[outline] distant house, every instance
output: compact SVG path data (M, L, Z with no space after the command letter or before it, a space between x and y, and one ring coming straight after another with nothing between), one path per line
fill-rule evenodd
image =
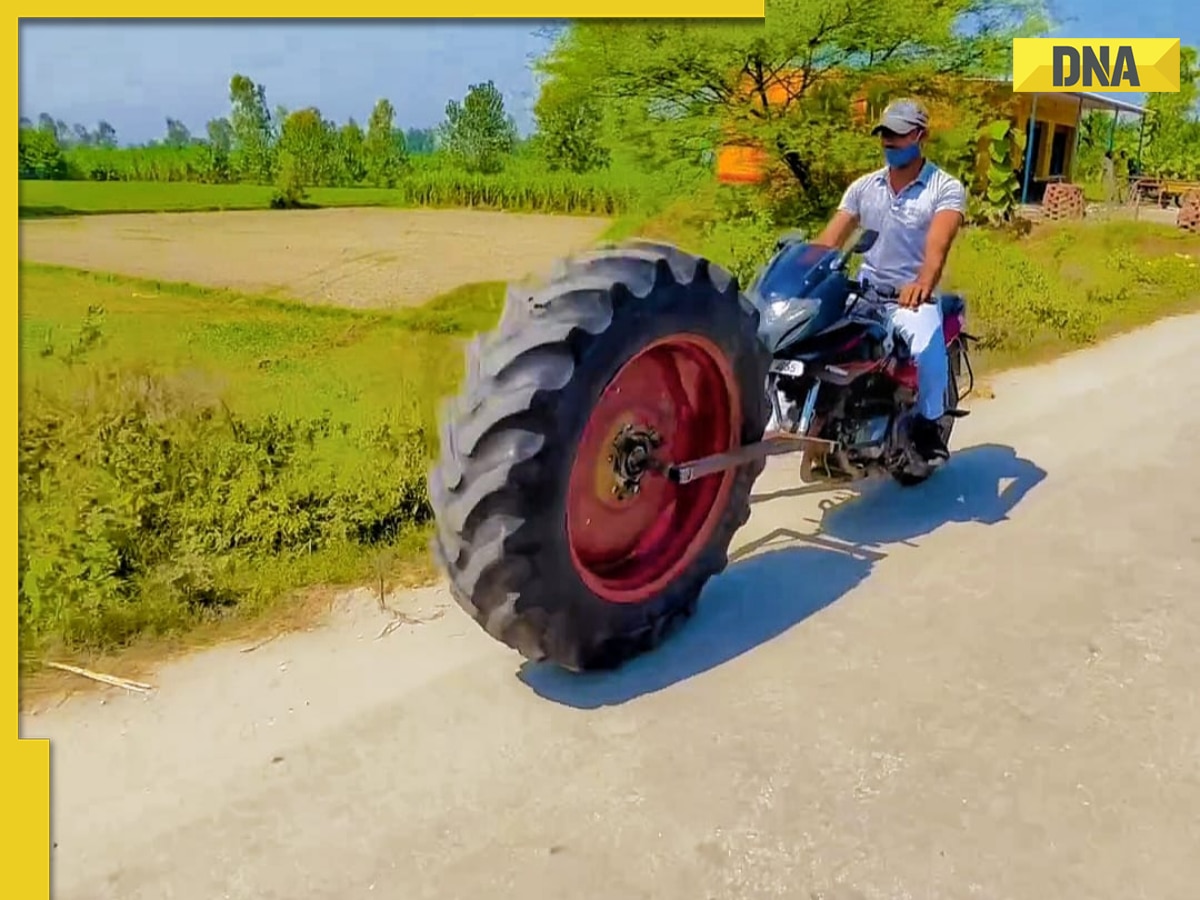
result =
M1085 113L1092 111L1110 112L1113 116L1108 149L1112 149L1117 124L1122 114L1133 114L1145 122L1146 110L1138 105L1088 92L1054 93L1012 93L1011 83L1002 83L1000 89L1016 100L1012 112L1013 120L1027 136L1026 158L1028 171L1022 171L1022 198L1031 202L1039 200L1046 184L1056 181L1072 181L1074 177L1081 121ZM1029 125L1031 117L1034 122L1031 136Z
M982 97L996 108L997 118L1007 115L1027 136L1026 165L1020 167L1023 200L1037 201L1049 182L1072 179L1078 150L1080 123L1085 113L1096 110L1111 112L1113 116L1110 148L1118 119L1123 113L1145 118L1145 109L1137 105L1091 93L1015 93L1007 80L966 79L962 82L964 90L981 93ZM744 142L732 141L718 149L716 156L716 173L721 182L729 184L753 184L763 180L769 158L762 148ZM791 74L754 96L754 102L780 105L803 84L803 75ZM850 102L849 117L852 123L865 128L880 114L884 101L869 101L864 90ZM948 124L946 110L931 109L931 129ZM1028 129L1031 117L1034 124L1032 135Z

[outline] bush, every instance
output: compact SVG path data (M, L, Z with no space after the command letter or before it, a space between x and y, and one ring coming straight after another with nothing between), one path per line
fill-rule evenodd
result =
M430 516L424 481L428 442L422 429L401 430L385 420L357 433L326 416L304 420L273 416L248 421L182 377L116 368L96 371L87 389L69 397L38 393L23 399L19 436L19 618L22 647L37 646L52 638L75 648L117 646L139 635L174 630L238 606L268 601L267 587L251 575L255 566L391 542L405 529ZM352 440L359 450L357 467L334 466L321 446L335 436Z
M1149 319L1175 304L1196 297L1197 263L1192 255L1163 252L1163 247L1140 249L1137 242L1149 236L1174 243L1178 236L1132 223L1081 224L1056 227L1023 239L980 228L967 229L959 238L947 268L947 284L967 295L972 331L980 336L983 348L1016 353L1037 344L1081 345L1091 343L1108 328L1122 325L1129 317Z
M19 179L41 180L60 179L65 177L68 169L66 161L56 138L51 132L41 129L22 127L19 131Z
M306 188L295 159L291 153L285 151L280 154L280 164L275 189L270 202L272 209L292 209L301 207L307 195Z

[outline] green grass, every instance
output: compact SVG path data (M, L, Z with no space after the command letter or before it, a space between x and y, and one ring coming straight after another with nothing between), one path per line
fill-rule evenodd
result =
M1096 223L1082 222L1043 226L1027 237L1018 239L978 230L967 230L957 242L945 275L946 286L964 292L969 303L969 329L983 339L980 346L992 368L1015 365L1067 351L1165 316L1195 309L1200 303L1200 239L1170 226L1115 220Z
M424 480L436 443L435 412L439 398L454 390L462 371L461 341L465 335L495 323L504 291L501 285L466 286L421 308L388 315L302 306L192 287L25 264L21 268L20 355L22 369L20 443L21 585L19 607L23 653L34 659L52 650L103 651L148 636L172 636L215 619L258 615L298 587L361 582L385 553L423 548L428 509Z
M392 189L363 187L312 187L306 192L305 207L456 207L587 215L614 215L637 206L641 185L604 178L600 175L580 176L519 170L490 177L437 169L412 173ZM191 182L83 181L49 181L27 180L19 182L19 218L39 218L117 213L181 212L270 209L275 187L247 184L207 184Z
M229 185L180 182L20 181L19 186L19 217L30 218L115 213L178 212L269 209L275 189L269 186L242 184ZM327 188L311 190L309 199L314 206L404 206L405 197L400 191L368 188Z
M497 283L464 286L415 309L386 313L320 308L182 285L25 264L20 267L20 635L26 663L56 652L108 651L144 639L178 638L211 623L253 621L310 586L376 582L379 566L423 560L430 515L424 480L437 446L435 415L439 399L457 389L462 369L463 338L495 325L505 290ZM984 365L995 368L1085 345L1100 337L1200 305L1200 240L1168 227L1127 221L1045 227L1022 239L968 229L955 247L946 278L968 295L972 331L984 339ZM652 222L617 222L613 230L675 240L729 264L731 252L758 239L702 226L702 213L679 208Z

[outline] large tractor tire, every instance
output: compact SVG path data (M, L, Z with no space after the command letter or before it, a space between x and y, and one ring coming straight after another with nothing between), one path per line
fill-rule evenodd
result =
M430 494L437 525L432 551L449 578L453 597L488 633L533 661L546 660L570 670L609 669L654 647L691 612L706 581L726 567L728 543L749 517L750 490L764 463L758 462L678 486L657 472L647 472L635 483L618 477L657 439L657 459L682 462L761 440L769 414L764 390L770 355L757 337L758 313L741 295L735 278L715 265L668 246L637 242L565 262L547 285L530 295L510 290L497 331L471 343L462 393L442 411L440 460L429 477Z

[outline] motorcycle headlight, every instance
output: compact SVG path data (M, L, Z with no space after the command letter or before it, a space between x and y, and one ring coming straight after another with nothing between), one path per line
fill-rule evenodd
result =
M768 306L768 314L770 318L774 319L782 316L786 314L792 305L792 301L782 299L771 302Z
M765 323L770 324L782 321L795 320L799 321L812 315L816 308L816 301L809 298L779 298L764 304L762 311L762 317Z

